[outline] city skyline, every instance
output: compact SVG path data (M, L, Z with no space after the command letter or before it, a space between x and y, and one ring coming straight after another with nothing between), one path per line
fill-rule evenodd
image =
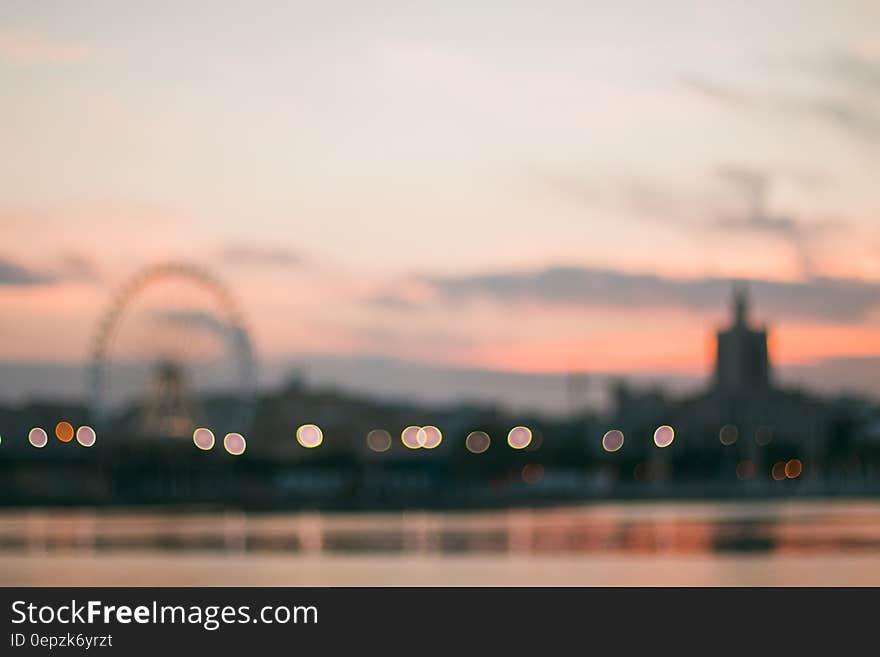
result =
M86 362L96 326L118 287L142 268L170 260L196 261L215 273L236 294L264 368L335 359L319 376L339 381L369 379L368 363L390 360L423 369L399 384L403 393L421 376L425 387L451 385L430 372L460 369L562 378L571 370L656 379L702 380L710 374L712 331L725 320L730 281L749 279L758 317L771 327L771 354L784 380L819 388L880 392L875 375L880 362L880 244L875 229L880 201L872 176L880 157L880 45L872 29L880 19L876 3L778 2L753 8L727 2L723 11L686 2L589 8L566 2L538 8L436 3L417 8L388 3L387 12L339 6L244 9L222 5L209 17L176 7L173 20L153 3L129 3L78 14L70 8L16 2L0 11L0 136L8 155L0 165L0 222L6 239L0 249L0 359L6 395L17 395L21 368L76 368Z

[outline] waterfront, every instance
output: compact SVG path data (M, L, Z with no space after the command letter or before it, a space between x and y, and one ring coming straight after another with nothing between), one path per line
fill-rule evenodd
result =
M324 586L396 585L769 585L880 585L880 503L869 501L769 502L765 503L606 503L581 507L465 513L275 514L137 511L119 512L80 510L7 510L0 515L0 585L267 585Z

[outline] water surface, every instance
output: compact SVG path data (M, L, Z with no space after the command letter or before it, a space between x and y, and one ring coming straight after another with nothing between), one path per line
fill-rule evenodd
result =
M505 585L880 585L880 503L868 501L756 503L609 503L567 508L456 513L363 513L359 514L120 511L28 509L0 512L0 585L27 585Z

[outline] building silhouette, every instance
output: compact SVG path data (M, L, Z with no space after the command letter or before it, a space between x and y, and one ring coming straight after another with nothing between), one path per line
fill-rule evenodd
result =
M739 287L734 290L733 301L733 322L730 327L717 333L716 360L714 374L714 385L719 391L732 392L747 390L765 390L771 386L771 369L768 348L768 334L766 328L753 328L750 324L748 290L744 287Z
M729 325L716 333L715 361L711 377L703 390L690 396L674 397L660 389L636 390L623 384L616 389L612 423L630 436L639 436L635 452L636 459L654 460L672 458L655 449L650 437L658 426L669 425L676 430L675 459L688 461L697 471L689 474L707 478L719 477L719 469L734 478L736 463L747 461L759 470L779 459L799 458L816 461L829 434L829 407L826 401L803 391L785 388L775 381L768 346L768 328L755 325L750 316L750 300L745 286L734 287Z

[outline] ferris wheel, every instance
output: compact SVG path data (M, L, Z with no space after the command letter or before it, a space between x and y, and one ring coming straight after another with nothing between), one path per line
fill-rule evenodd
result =
M100 319L94 341L89 378L93 422L104 428L115 428L131 437L186 437L198 426L214 425L219 431L246 431L252 422L256 403L256 363L250 338L241 314L231 293L217 278L198 265L175 262L157 265L141 271L122 287Z

